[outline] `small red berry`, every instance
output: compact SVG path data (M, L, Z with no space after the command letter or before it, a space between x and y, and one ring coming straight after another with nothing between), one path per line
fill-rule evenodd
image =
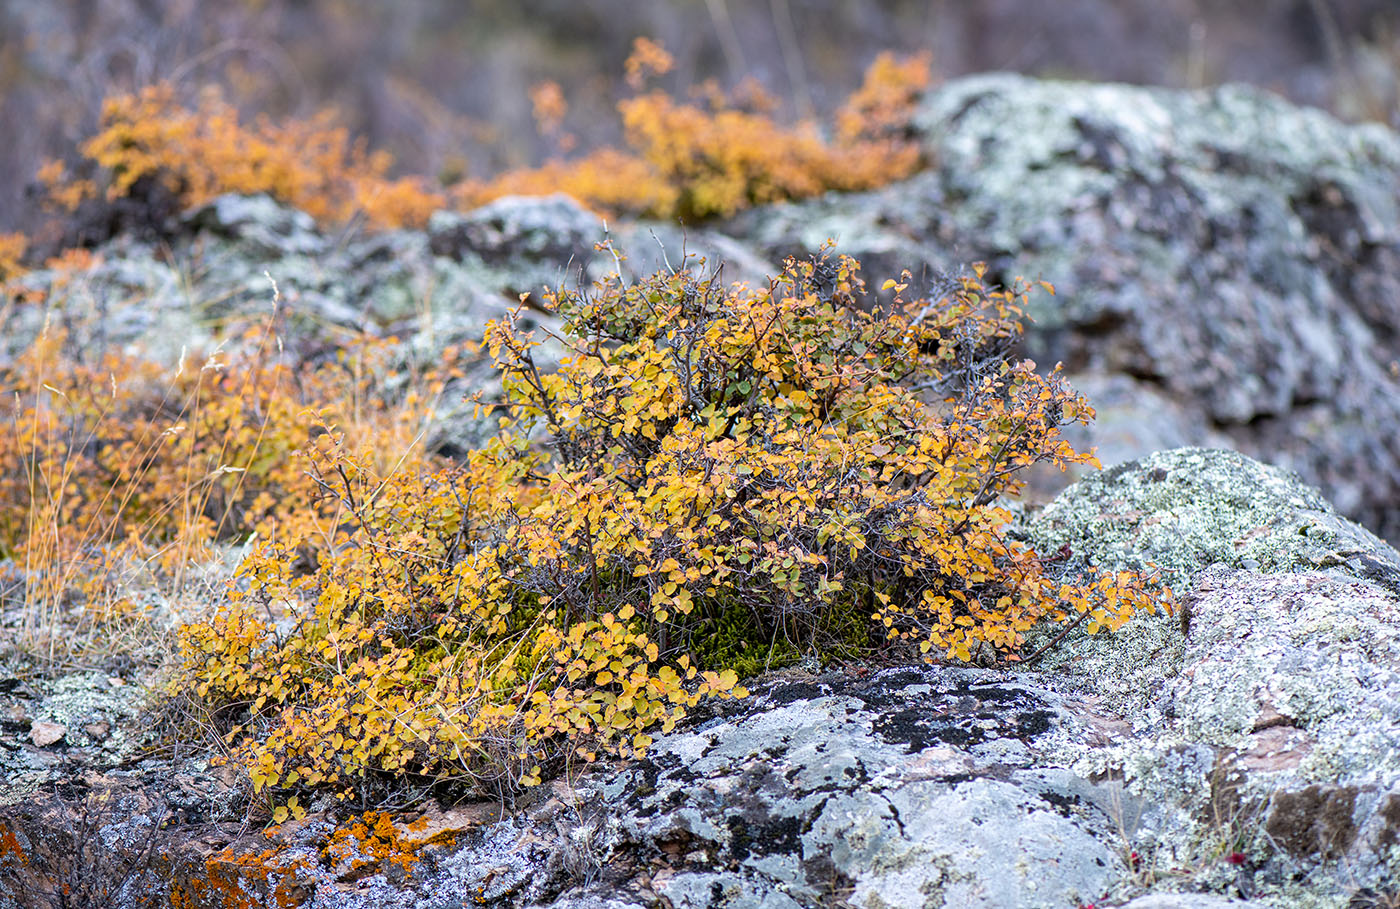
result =
M1235 865L1243 865L1247 859L1244 853L1238 852L1232 852L1226 856L1225 861L1230 864Z

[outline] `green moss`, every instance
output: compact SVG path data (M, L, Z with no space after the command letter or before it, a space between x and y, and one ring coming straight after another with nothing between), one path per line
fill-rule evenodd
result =
M743 679L768 670L783 668L797 663L802 656L797 647L783 635L763 628L751 611L740 604L734 604L720 610L714 617L698 624L691 639L691 649L702 668L718 671L731 668Z

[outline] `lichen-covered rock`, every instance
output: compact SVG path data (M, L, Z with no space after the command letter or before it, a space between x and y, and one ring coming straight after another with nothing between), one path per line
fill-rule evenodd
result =
M53 680L0 678L0 805L10 805L32 797L39 789L67 779L71 769L66 758L71 753L83 753L85 763L101 766L121 763L151 744L140 717L148 694L139 683L101 672L78 672Z
M331 242L317 230L314 219L310 215L282 204L265 194L247 196L227 193L186 214L183 225L188 229L226 238L243 246L250 258L281 258L291 255L313 256L324 253Z
M428 242L433 254L484 268L492 283L508 294L538 293L542 287L592 280L600 276L592 263L600 257L593 247L606 236L603 222L568 196L557 194L543 197L507 196L465 213L441 211L431 216L427 229ZM614 267L610 257L604 256L598 262Z
M1160 564L1181 595L1176 615L1139 617L1118 635L1074 641L1046 664L1063 686L1079 681L1082 699L1067 702L1103 731L1103 740L1069 744L1058 757L1083 777L1120 773L1130 794L1145 807L1137 841L1167 865L1207 849L1236 855L1250 890L1303 902L1348 887L1385 889L1400 872L1400 677L1400 554L1367 531L1337 516L1320 494L1292 474L1227 451L1188 449L1156 454L1102 473L1067 490L1031 522L1029 534L1040 547L1066 546L1076 559L1109 567Z
M865 684L832 683L781 687L725 717L659 740L643 762L611 780L601 794L607 802L627 806L619 822L623 840L649 854L679 853L685 864L727 869L725 887L784 894L806 906L837 895L856 905L1060 906L1091 901L1111 887L1123 870L1106 816L1088 811L1072 819L1038 781L1020 786L1015 773L1061 717L1055 696L991 674L965 670L889 672ZM680 874L660 889L666 895L685 878Z
M1237 900L1231 900L1211 895L1196 893L1168 893L1166 894L1154 894L1137 898L1125 904L1121 909L1238 909L1245 904Z
M398 363L384 390L391 393L421 366L437 363L444 350L480 340L486 322L518 306L521 291L537 292L560 275L544 266L559 245L581 245L588 224L598 228L587 240L588 250L603 235L597 219L561 198L545 203L547 213L566 206L577 217L560 225L544 216L526 217L539 206L499 207L469 223L480 227L479 253L464 249L449 256L434 254L431 232L393 231L349 239L326 236L303 214L265 197L225 196L186 214L178 234L161 247L123 235L97 250L93 266L79 270L37 270L24 276L23 288L44 295L44 303L15 306L0 337L0 363L14 358L47 328L64 328L71 348L89 356L116 348L173 368L184 357L238 349L240 338L225 333L226 326L276 316L279 339L289 355L313 358L358 333L370 338L399 338ZM462 400L466 393L491 386L495 374L486 357L464 355L458 365L465 374L442 394L427 444L440 450L457 453L478 443L495 428L478 421ZM522 313L522 327L552 323L546 315L529 308ZM554 226L565 233L549 241Z
M1028 529L1029 537L1041 552L1055 552L1066 546L1073 559L1084 564L1156 566L1170 585L1182 592L1189 590L1195 574L1213 564L1271 572L1339 567L1400 593L1400 554L1373 534L1340 516L1322 493L1291 472L1228 450L1184 448L1158 452L1090 475L1045 506Z
M950 82L927 98L918 121L935 169L894 187L750 211L728 226L773 259L835 238L879 280L909 267L918 288L932 271L982 259L1003 282L1016 275L1053 281L1057 294L1034 299L1028 352L1046 364L1063 360L1071 373L1091 371L1130 375L1201 415L1243 450L1292 467L1325 491L1341 512L1394 539L1400 534L1400 374L1395 369L1400 317L1400 136L1378 125L1346 126L1320 111L1301 109L1263 91L1234 86L1196 94L1118 85L1045 82L1012 75L985 75ZM1158 421L1157 411L1145 402L1139 417L1147 425ZM1186 443L1205 444L1204 432Z

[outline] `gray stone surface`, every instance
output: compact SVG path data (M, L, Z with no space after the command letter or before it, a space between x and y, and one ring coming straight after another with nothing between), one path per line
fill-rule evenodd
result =
M1035 785L1025 788L997 777L997 751L971 752L970 747L998 741L1033 743L1062 720L1055 696L990 673L950 669L892 672L860 685L832 679L777 687L727 716L688 732L660 738L641 765L616 777L601 794L608 803L628 805L620 825L625 839L652 850L680 840L712 866L734 868L735 886L781 893L811 905L836 894L858 906L905 905L1056 906L1090 900L1110 888L1122 862L1105 839L1111 834L1107 818L1090 812L1073 821Z
M544 197L507 196L466 213L439 211L431 217L426 231L431 251L436 255L482 267L491 282L510 295L539 292L542 287L591 281L601 276L600 268L614 269L611 257L597 253L593 247L605 238L604 223L568 196L558 194Z
M1173 587L1185 593L1197 572L1213 564L1266 571L1292 571L1339 567L1400 593L1400 556L1380 538L1340 516L1320 491L1303 483L1297 475L1228 450L1185 448L1158 452L1087 476L1040 512L1029 528L1029 537L1041 552L1055 552L1066 545L1077 563L1155 565Z
M1134 899L1123 905L1123 909L1247 909L1251 906L1258 906L1263 904L1250 901L1234 900L1198 893L1173 893L1169 894L1155 894Z
M31 797L42 787L64 779L71 770L63 759L71 750L84 754L87 762L98 765L121 763L151 744L140 719L147 692L135 681L100 672L73 673L51 681L25 680L0 669L0 805L14 804ZM35 735L36 730L54 726L59 737Z
M1121 774L1129 795L1121 810L1136 828L1140 849L1167 865L1207 852L1240 854L1252 887L1288 905L1310 905L1329 889L1385 888L1400 875L1400 720L1400 556L1375 536L1337 516L1319 493L1288 473L1232 452L1188 449L1161 453L1105 472L1070 488L1031 522L1030 536L1041 546L1068 545L1082 562L1112 567L1159 563L1181 593L1176 615L1136 617L1119 635L1072 640L1044 664L1064 693L1078 683L1082 699L1068 701L1097 730L1086 742L1067 743L1057 758L1083 778Z

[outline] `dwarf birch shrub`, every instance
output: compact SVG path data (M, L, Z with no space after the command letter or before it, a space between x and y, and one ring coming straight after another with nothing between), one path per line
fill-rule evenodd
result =
M312 450L319 484L356 518L318 549L316 570L298 575L295 540L261 550L240 568L244 583L220 617L184 630L185 675L259 788L290 796L323 786L364 799L395 774L503 790L537 782L563 757L640 752L654 729L669 730L701 697L743 695L732 659L742 638L756 654L903 651L929 659L1015 661L1032 624L1079 622L1098 632L1169 601L1151 579L1123 572L1066 578L1006 531L1011 517L1002 503L1030 464L1095 464L1061 438L1062 427L1091 419L1092 410L1055 369L1045 376L1009 355L1029 287L988 288L980 270L905 302L908 279L887 284L896 294L892 311L869 311L857 264L843 256L790 263L767 287L750 290L684 270L545 296L561 321L567 355L553 372L538 368L535 341L510 318L489 325L483 342L501 373L500 434L451 471L383 477L324 435Z

